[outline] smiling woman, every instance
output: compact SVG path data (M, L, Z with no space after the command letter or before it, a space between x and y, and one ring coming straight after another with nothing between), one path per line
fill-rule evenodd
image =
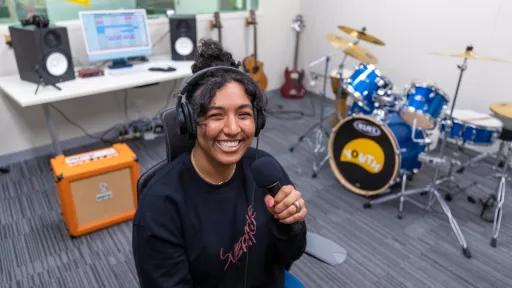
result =
M180 133L187 135L194 144L191 153L184 153L158 171L142 194L133 227L133 252L139 279L143 287L283 287L285 269L301 256L304 251L306 242L306 226L304 222L307 210L300 192L293 187L288 176L274 158L265 152L251 147L254 137L258 137L265 124L264 110L266 99L250 76L237 69L239 65L216 41L207 40L201 42L196 61L192 68L194 74L185 83L180 92L176 109ZM274 195L269 195L264 187L257 187L254 179L262 172L250 168L260 158L276 163L274 171L280 184L285 185Z

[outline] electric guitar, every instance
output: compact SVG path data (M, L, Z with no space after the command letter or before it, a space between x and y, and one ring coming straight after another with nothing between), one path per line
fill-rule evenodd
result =
M304 97L306 90L303 84L304 76L304 70L298 70L297 66L298 58L298 54L300 33L305 26L302 15L297 15L293 21L291 27L296 33L295 52L294 56L293 69L289 70L287 66L284 73L285 78L285 82L281 88L281 95L286 98L294 98L296 99Z
M210 30L217 29L218 35L218 41L222 46L222 29L223 27L221 23L220 17L220 13L218 12L214 12L214 19L212 20L210 20Z
M268 83L268 79L263 70L263 62L259 61L257 57L257 23L255 14L255 10L250 10L249 18L246 18L246 26L253 26L254 32L254 54L247 57L243 59L243 65L244 69L249 75L258 85L261 91L265 91L267 87Z

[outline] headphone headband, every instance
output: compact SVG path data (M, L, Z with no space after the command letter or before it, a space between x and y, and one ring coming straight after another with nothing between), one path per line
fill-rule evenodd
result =
M252 80L252 78L244 72L236 68L229 66L212 66L214 67L209 67L201 70L195 73L191 76L181 85L179 94L184 96L189 95L190 90L199 82L205 78L211 72L223 71L224 72L232 72L237 73L242 76Z
M236 68L228 66L215 66L203 69L195 73L186 80L180 87L178 99L176 107L179 125L178 129L180 134L189 136L189 140L195 140L196 134L196 129L195 116L189 103L187 97L192 97L192 93L196 92L192 90L197 84L207 77L213 72L217 72L221 71L226 73L230 72L235 73L243 77L252 82L255 82L248 74ZM265 116L261 107L254 107L255 113L255 123L256 127L255 132L255 137L258 137L260 132L264 128L266 121ZM258 88L256 97L263 97L262 93ZM254 86L258 87L256 82Z

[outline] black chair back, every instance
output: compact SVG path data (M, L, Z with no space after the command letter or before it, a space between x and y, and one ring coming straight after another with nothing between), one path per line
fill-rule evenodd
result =
M169 109L162 112L161 117L162 124L164 129L166 144L167 161L170 162L177 158L182 153L191 151L194 144L193 142L189 140L187 136L179 134L179 129L177 115L175 107Z
M166 159L162 160L146 171L139 177L137 185L138 197L140 198L144 190L158 170L168 163L172 161L183 153L191 151L194 143L191 141L184 135L179 134L178 122L175 107L163 111L160 115L164 131L166 146Z

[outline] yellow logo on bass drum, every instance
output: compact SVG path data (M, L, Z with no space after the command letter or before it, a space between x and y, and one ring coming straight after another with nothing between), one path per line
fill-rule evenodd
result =
M382 170L385 159L384 153L381 147L375 142L369 139L362 138L353 140L346 144L341 153L340 161L345 162L349 162L358 165L367 171L373 174L377 174Z

